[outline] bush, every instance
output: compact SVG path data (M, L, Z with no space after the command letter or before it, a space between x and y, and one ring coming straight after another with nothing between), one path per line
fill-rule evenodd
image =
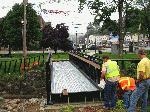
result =
M127 76L131 77L136 78L136 71L137 67L136 69L136 65L137 64L133 63L127 68Z
M118 100L116 104L116 106L115 110L112 111L114 112L127 112L127 111L124 106L123 101L124 100Z
M74 112L74 107L70 105L69 105L65 107L62 107L60 110L60 112Z

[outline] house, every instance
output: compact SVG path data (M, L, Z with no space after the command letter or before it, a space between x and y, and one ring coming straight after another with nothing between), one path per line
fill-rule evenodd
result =
M91 45L95 44L95 40L96 42L97 47L98 46L102 46L103 44L107 43L107 42L109 39L110 38L109 35L90 35L89 38L89 45Z

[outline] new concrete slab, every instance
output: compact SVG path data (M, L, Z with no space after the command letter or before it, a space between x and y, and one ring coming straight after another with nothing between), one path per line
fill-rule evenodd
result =
M68 93L86 92L95 91L99 90L83 75L81 71L80 71L73 65L68 61L60 61L58 62L53 62L52 76L51 89L52 94L58 94L62 93L62 90L67 89Z

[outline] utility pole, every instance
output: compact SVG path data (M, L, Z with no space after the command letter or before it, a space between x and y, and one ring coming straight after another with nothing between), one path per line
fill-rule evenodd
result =
M23 56L26 63L27 54L27 50L26 41L26 27L27 23L26 14L26 8L28 0L23 0L24 12L24 21L23 19L24 23L23 26L24 24L23 29Z
M76 34L75 32L76 39L76 43L75 41L76 45L75 49L77 50L77 29L80 27L78 26L82 24L73 24L71 25L77 25L74 27L76 30Z
M75 35L76 41L75 43L76 45L75 49L77 50L77 29ZM77 26L75 27L73 28L80 28Z

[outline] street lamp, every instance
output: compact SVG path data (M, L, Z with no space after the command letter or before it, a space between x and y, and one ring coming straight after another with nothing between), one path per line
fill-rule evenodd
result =
M77 29L76 32L75 36L76 34L76 51L77 49ZM75 27L73 28L77 28L79 27Z
M80 25L83 25L81 24L76 24L78 23L74 24L73 23L72 21L72 25L75 25L74 29L75 27L75 29L79 28ZM76 36L76 43L75 41L76 45L75 49L76 49L77 51L77 29L75 34Z

